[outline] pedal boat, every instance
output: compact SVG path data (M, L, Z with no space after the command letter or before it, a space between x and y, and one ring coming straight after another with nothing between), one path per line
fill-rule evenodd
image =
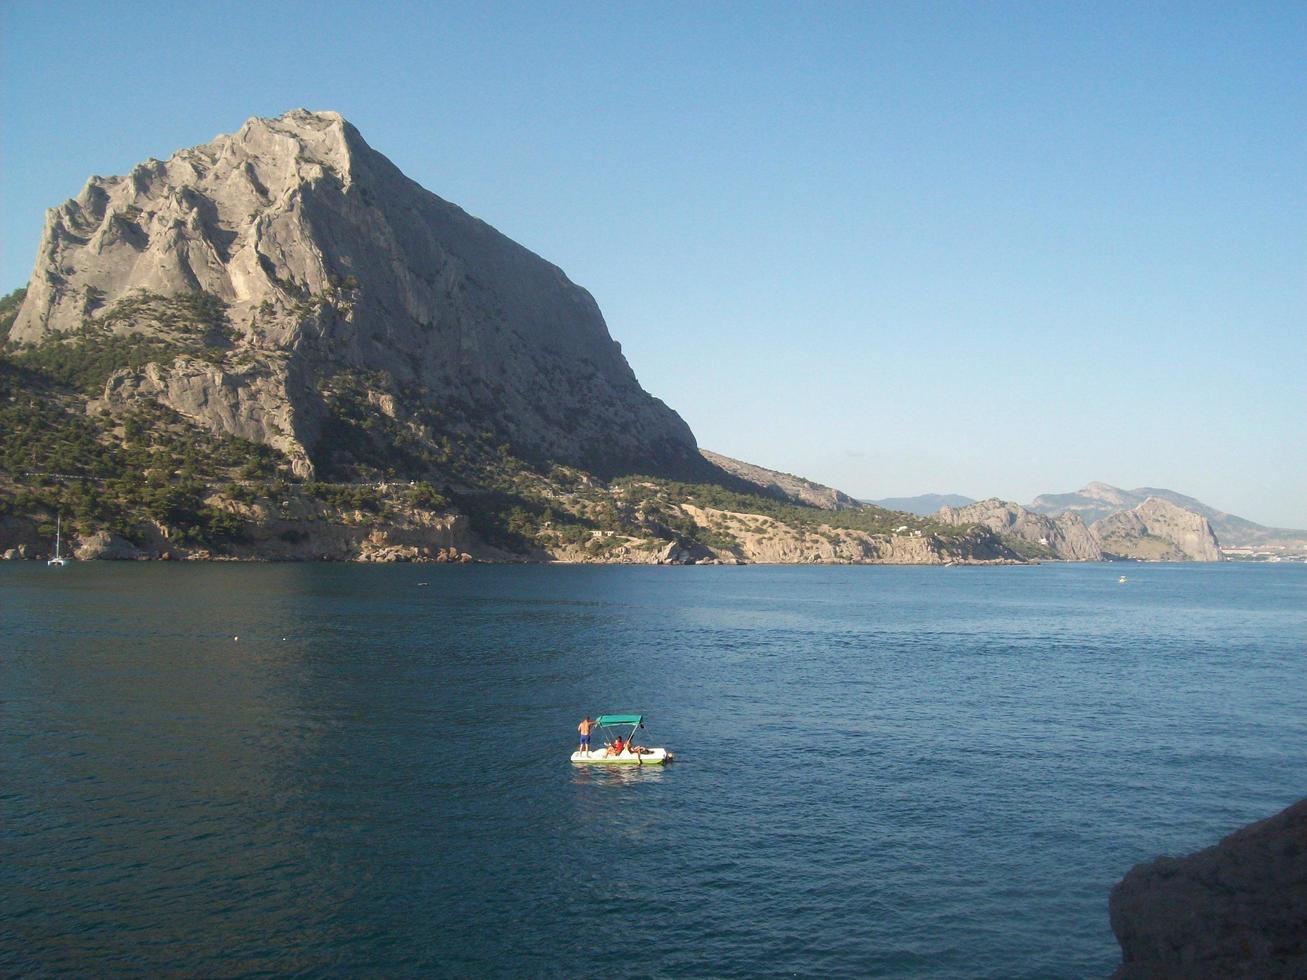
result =
M636 731L643 728L643 715L599 715L595 720L595 726L607 735L611 733L622 737L624 748L620 753L611 755L607 746L611 741L610 737L605 739L605 747L593 748L589 752L577 751L572 753L570 759L573 764L624 765L632 766L661 765L672 762L675 757L664 748L630 747Z

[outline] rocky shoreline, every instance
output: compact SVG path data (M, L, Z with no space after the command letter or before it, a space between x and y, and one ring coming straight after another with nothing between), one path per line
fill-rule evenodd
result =
M760 515L727 513L684 505L693 516L730 532L730 546L713 547L699 541L641 537L608 531L594 531L589 540L512 550L489 543L473 531L466 515L407 512L395 523L377 525L356 514L357 522L293 520L275 520L247 526L243 538L215 548L179 545L171 529L161 525L145 525L133 541L103 530L86 535L66 534L64 553L77 560L334 561L368 563L566 563L570 564L721 565L772 564L1012 565L1026 562L989 538L967 539L945 543L922 534L875 534L844 528L797 528ZM45 560L52 556L52 541L40 533L35 520L10 516L0 520L0 558L7 560Z

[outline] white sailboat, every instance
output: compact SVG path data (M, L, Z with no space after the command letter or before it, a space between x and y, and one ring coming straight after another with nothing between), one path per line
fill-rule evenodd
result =
M61 513L57 518L56 545L54 555L48 562L48 566L62 567L66 565L69 559L61 555Z

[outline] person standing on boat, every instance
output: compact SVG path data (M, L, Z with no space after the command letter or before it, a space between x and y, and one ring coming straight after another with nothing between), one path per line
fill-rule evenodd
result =
M590 749L590 738L593 724L588 713L578 725L579 739L579 746L578 751L587 753Z

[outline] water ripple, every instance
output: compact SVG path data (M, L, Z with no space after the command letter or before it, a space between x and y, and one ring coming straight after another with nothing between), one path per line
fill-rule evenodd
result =
M1003 569L780 568L711 569L230 567L77 565L61 574L8 562L0 570L0 894L0 974L574 975L607 969L653 976L872 975L1005 978L1105 975L1117 959L1106 917L1107 889L1137 859L1199 847L1300 794L1307 729L1299 692L1307 621L1307 569L1140 566L1122 590L1110 568L1061 566ZM651 743L671 745L681 761L666 769L577 769L566 763L576 721L585 710L645 710Z

